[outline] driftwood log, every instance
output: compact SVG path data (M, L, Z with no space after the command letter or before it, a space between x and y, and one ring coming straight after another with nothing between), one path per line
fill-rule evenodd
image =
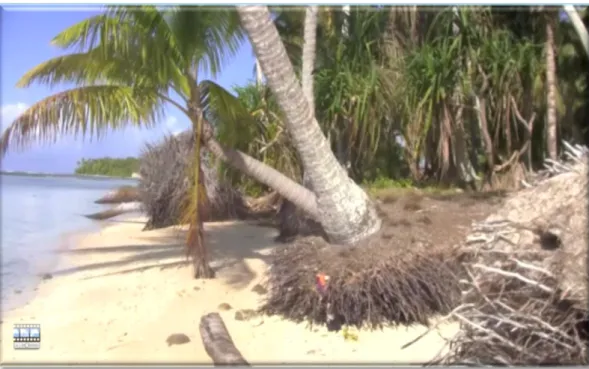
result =
M242 365L249 366L249 364L243 357L233 342L229 333L221 317L218 313L210 313L201 317L199 328L200 333L203 344L207 353L215 365Z
M94 220L104 220L112 218L123 214L135 212L142 212L142 204L139 202L130 202L128 203L122 203L109 209L100 212L84 215L88 218Z
M140 201L140 197L141 195L138 188L133 186L123 186L118 188L107 193L107 194L95 201L96 204L116 204L136 202Z

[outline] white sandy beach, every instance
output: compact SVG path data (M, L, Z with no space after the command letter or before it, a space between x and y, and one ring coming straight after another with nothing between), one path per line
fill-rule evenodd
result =
M400 348L426 330L423 326L358 332L358 341L346 341L341 333L332 333L323 328L310 328L305 324L297 324L274 317L260 317L247 321L235 320L235 311L239 309L257 309L260 296L250 290L263 279L266 266L264 259L272 247L285 247L272 242L275 230L239 223L207 224L207 243L211 251L218 278L206 281L193 279L191 266L186 264L182 246L183 231L173 228L142 233L141 218L114 224L96 233L80 236L70 251L66 249L54 278L43 282L39 287L37 296L26 306L2 314L1 364L32 363L193 363L212 363L202 345L197 325L203 314L219 310L219 304L228 303L233 309L220 312L237 347L250 363L423 363L435 356L444 346L444 337L449 338L458 329L455 324L444 325L405 349ZM41 323L41 350L15 351L12 346L13 323ZM192 340L186 344L169 346L165 340L173 333L184 333Z

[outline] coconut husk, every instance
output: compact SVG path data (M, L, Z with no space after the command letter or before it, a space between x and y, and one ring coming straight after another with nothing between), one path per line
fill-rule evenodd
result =
M139 187L141 194L141 200L148 218L146 229L153 229L166 227L178 224L181 218L188 192L191 188L190 177L191 163L194 147L194 136L188 131L176 136L167 136L158 144L146 144L140 159L140 174ZM206 203L207 209L202 213L207 215L205 221L215 221L233 219L241 217L246 208L241 194L220 180L217 168L213 163L206 151L201 150L201 166L202 182L206 190L207 199Z
M460 333L451 340L449 353L435 362L446 364L505 365L587 365L587 269L588 219L587 214L587 151L567 151L568 163L549 163L548 171L552 177L539 180L531 187L513 194L497 212L474 227L464 246L470 254L465 266L468 277L462 281L462 305L452 314L461 324Z

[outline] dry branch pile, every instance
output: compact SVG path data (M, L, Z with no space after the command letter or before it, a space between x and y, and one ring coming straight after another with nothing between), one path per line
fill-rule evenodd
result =
M458 259L451 248L433 246L429 244L415 245L403 245L393 244L379 235L357 246L342 248L327 244L322 237L306 237L287 247L275 249L270 264L267 299L260 310L267 314L277 314L296 321L310 321L317 324L325 324L328 313L342 324L375 328L388 325L420 323L426 324L433 315L448 313L459 303L460 293L456 276L459 265ZM317 291L315 278L319 272L330 278L325 292Z
M194 147L194 139L191 132L184 132L177 136L166 136L163 141L155 145L147 144L140 158L140 176L139 187L141 194L141 198L148 220L145 229L156 229L178 224L191 185L190 180L190 173ZM216 167L210 164L210 160L203 149L201 157L203 181L208 199L205 221L225 220L239 217L241 212L245 207L243 199L239 192L220 181Z
M474 227L474 232L467 238L466 247L472 252L465 265L468 276L461 283L463 302L452 314L461 324L461 331L450 343L450 352L438 361L445 364L524 365L558 364L567 365L587 365L587 357L587 269L588 218L587 213L587 151L568 146L567 151L568 163L549 163L550 178L544 178L531 187L516 193L508 199L499 211Z

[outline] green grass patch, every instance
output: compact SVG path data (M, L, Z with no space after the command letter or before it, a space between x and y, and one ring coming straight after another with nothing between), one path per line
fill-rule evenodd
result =
M398 197L414 195L442 195L456 193L458 190L454 188L418 184L409 179L396 180L384 177L380 177L370 182L363 183L362 186L372 198L376 198L384 202L391 202L397 199Z

